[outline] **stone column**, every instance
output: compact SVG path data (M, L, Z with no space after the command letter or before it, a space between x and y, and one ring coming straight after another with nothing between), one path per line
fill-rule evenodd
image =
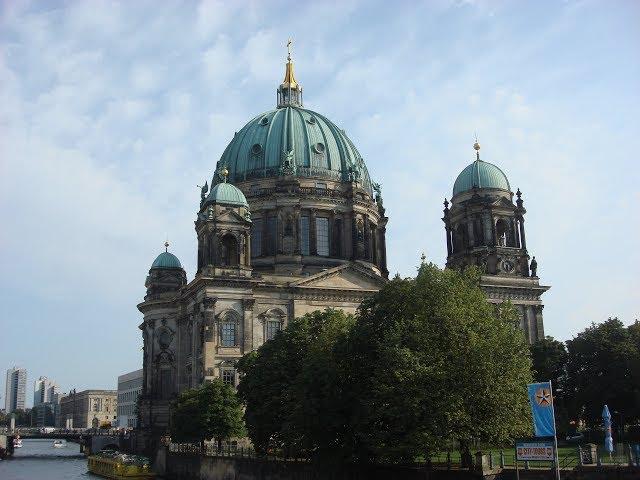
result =
M309 247L310 255L317 255L317 240L316 219L317 209L314 208L310 210L309 221L309 240L310 244Z
M521 217L519 220L520 220L520 230L521 248L525 250L526 250L526 240L524 226L524 218Z
M261 241L262 241L261 255L264 256L268 255L269 251L268 243L269 239L268 224L268 218L270 213L268 210L264 210L262 220L263 224L262 233L262 237Z
M300 206L295 206L294 211L293 217L294 225L293 226L295 234L294 255L301 255L301 230L300 219L301 215Z
M365 260L371 261L371 248L370 229L370 225L368 216L364 215L364 244Z
M484 210L482 215L482 219L484 234L485 245L489 246L493 246L495 244L495 240L492 234L493 228L491 224L491 218L488 211Z
M468 246L471 247L475 246L475 239L473 225L473 221L471 218L471 220L467 222L468 242Z
M380 236L381 264L382 272L385 277L388 276L387 260L386 253L386 226L384 225L379 226ZM386 224L386 218L385 221Z
M203 362L203 371L202 373L205 377L209 375L209 369L213 368L215 361L215 345L214 341L215 331L215 307L217 299L212 297L206 297L201 304L201 310L203 318L202 325L203 332L202 339L203 344L202 348Z
M243 326L243 336L242 353L245 354L253 350L254 349L253 338L253 308L255 303L255 299L244 299L242 304L244 313L243 318L244 321Z
M343 258L348 259L353 258L353 215L352 211L347 213L343 214L342 241L343 249Z
M327 235L328 233L329 251L329 257L335 257L334 233L335 223L335 213L332 209L329 213L328 222L328 230Z

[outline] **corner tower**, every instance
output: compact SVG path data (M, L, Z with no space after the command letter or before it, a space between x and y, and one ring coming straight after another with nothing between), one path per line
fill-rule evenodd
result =
M530 258L525 237L524 216L526 212L520 190L516 191L516 203L507 177L499 167L480 159L480 145L475 141L476 160L461 171L454 184L451 204L445 199L443 220L445 224L448 268L463 268L474 264L482 270L481 285L490 303L500 303L508 299L520 312L520 324L530 344L544 337L542 294L551 287L540 285L535 257Z

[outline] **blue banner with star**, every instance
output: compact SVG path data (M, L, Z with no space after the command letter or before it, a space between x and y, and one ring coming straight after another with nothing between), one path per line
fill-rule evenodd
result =
M542 382L528 385L529 400L531 405L534 428L536 437L544 437L555 436L555 427L553 403L551 384L550 382Z

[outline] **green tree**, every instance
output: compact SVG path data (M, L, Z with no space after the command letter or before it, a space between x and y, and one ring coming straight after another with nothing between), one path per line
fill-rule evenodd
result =
M302 453L319 457L340 448L338 431L345 429L344 411L346 407L342 399L337 368L338 359L333 354L333 346L346 335L353 323L353 317L338 310L328 309L322 312L313 312L294 320L273 339L265 343L256 351L244 356L237 366L242 375L238 391L246 406L245 418L249 435L257 451L265 453L271 449L281 449L292 455Z
M490 305L479 287L479 274L474 268L464 271L442 270L434 265L422 264L415 279L394 279L369 300L363 302L345 352L348 356L344 401L352 407L350 430L352 434L350 445L355 456L362 460L378 459L396 461L410 461L422 454L444 448L448 440L458 440L464 449L472 440L503 442L531 431L531 421L525 386L531 381L531 363L527 343L517 325L515 310L508 304Z
M576 418L585 419L590 426L601 425L601 413L604 403L612 410L622 412L627 422L640 419L640 373L638 366L640 359L640 351L637 338L637 323L626 328L618 318L610 318L601 324L593 324L567 342L568 357L567 366L567 394L570 413Z
M530 346L533 371L533 376L536 381L541 382L551 380L554 390L563 388L567 358L567 351L564 343L556 340L548 336L536 342Z
M243 436L245 433L242 407L233 388L217 378L210 382L206 382L200 386L183 392L172 406L171 413L170 429L172 440L179 442L199 442L204 450L204 440L216 439L220 451L222 442L233 437Z
M535 381L542 382L551 380L554 397L554 407L556 420L556 424L559 434L563 436L567 434L569 430L569 415L567 410L565 390L566 378L567 351L564 343L549 336L536 342L530 346L531 355L533 367L533 376Z

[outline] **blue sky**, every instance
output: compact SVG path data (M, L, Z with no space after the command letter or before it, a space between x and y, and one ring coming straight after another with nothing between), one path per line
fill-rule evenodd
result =
M390 271L412 276L423 250L429 259L443 266L446 253L441 215L443 198L450 197L454 178L473 158L474 131L479 135L482 158L500 166L524 195L528 246L537 259L542 282L553 287L545 296L545 333L566 340L592 322L618 315L627 324L638 318L639 306L640 169L637 158L640 147L640 3L631 1L502 2L498 1L174 2L135 1L30 2L0 1L0 237L1 370L18 363L28 369L30 391L35 377L47 374L63 388L114 388L117 375L141 367L138 301L143 300L145 275L167 236L191 279L197 254L193 226L202 182L210 177L226 144L248 119L275 106L275 89L283 77L286 38L293 37L297 79L304 85L305 106L325 114L344 129L366 159L372 177L381 183L389 217L388 254Z

